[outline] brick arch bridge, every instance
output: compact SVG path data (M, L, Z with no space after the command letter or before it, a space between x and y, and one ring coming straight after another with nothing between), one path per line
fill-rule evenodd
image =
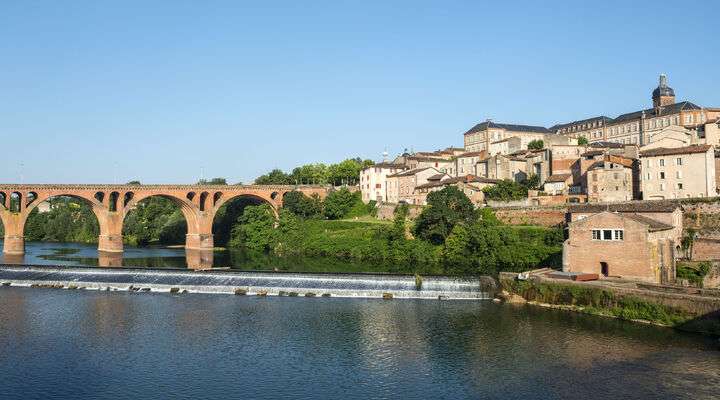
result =
M321 186L258 185L68 185L64 184L18 185L6 184L0 186L0 218L4 226L4 239L3 252L7 254L24 254L24 230L27 219L31 211L44 201L57 196L71 197L82 200L88 204L97 218L100 230L98 241L98 251L121 253L123 249L122 227L125 217L141 200L158 195L171 200L179 206L187 222L186 249L199 250L208 250L214 247L212 227L214 218L219 208L227 202L240 197L251 198L270 204L276 215L282 204L284 194L294 190L300 191L309 196L317 193L323 199L327 194L328 188Z

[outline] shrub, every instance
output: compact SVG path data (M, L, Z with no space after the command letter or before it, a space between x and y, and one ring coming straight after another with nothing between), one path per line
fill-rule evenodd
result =
M329 219L341 219L348 215L350 211L359 200L360 196L360 192L350 192L347 188L343 188L329 193L324 202L324 215Z

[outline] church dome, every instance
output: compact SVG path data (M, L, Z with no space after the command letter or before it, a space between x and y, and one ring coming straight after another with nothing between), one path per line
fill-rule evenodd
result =
M663 96L670 96L674 97L675 94L673 89L667 85L667 79L666 75L662 74L659 79L659 86L653 91L652 95L654 99Z

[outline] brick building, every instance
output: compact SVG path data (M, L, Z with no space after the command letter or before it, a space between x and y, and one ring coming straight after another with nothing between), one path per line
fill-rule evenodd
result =
M563 271L570 272L597 273L602 279L619 278L655 283L672 283L675 277L675 247L679 239L673 226L649 217L635 213L622 213L603 211L571 222L568 227L568 238L563 245Z

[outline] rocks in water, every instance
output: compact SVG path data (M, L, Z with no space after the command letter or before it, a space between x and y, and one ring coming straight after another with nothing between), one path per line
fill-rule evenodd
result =
M257 296L261 296L263 297L267 296L268 292L265 290L261 290L256 293Z
M289 294L285 291L282 290L278 292L278 296L286 296Z
M297 297L299 294L296 292L288 292L288 296L291 297Z
M383 293L382 298L386 300L390 299L394 299L392 298L394 297L392 293Z
M73 290L78 289L78 286L77 285L69 284L67 287L67 289Z
M315 297L316 295L315 293L309 292L307 293L305 293L305 297Z
M177 293L181 290L177 287L174 287L170 288L170 293Z
M324 293L320 296L325 297L331 297L331 294L329 293Z
M237 288L234 290L234 294L236 295L240 295L243 296L247 294L247 290L242 288Z
M4 282L3 281L2 286L7 286L5 287L10 286L11 286L11 283L9 282Z
M527 303L527 300L521 296L504 290L503 290L499 293L498 297L504 301L511 304L522 304Z
M181 293L186 294L184 293L188 293L189 292L185 289L183 289Z
M147 292L147 291L151 291L151 288L147 287L146 288L142 288L141 290Z

